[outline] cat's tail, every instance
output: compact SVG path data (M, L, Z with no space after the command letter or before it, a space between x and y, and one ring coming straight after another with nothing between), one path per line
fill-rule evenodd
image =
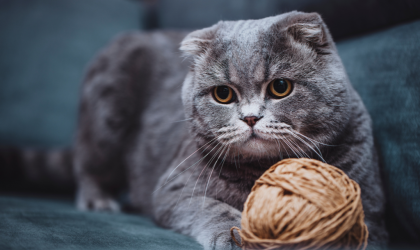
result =
M46 150L24 149L13 147L0 147L0 182L5 183L10 183L27 182L37 184L47 187L73 188L74 184L73 163L73 153L71 149L51 150Z

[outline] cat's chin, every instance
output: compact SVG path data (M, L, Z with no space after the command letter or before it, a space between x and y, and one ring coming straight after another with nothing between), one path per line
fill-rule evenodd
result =
M240 145L240 153L246 157L259 158L274 157L279 156L279 148L277 143L273 141L264 139L260 137L256 136L251 136L249 139Z

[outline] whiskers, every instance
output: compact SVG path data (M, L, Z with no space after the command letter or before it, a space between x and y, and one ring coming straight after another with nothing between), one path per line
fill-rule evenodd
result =
M308 139L313 145L317 150L316 150L310 145L305 141L301 138L305 138L306 139L308 137L305 137L299 133L300 134L298 134L291 130L288 131L290 131L292 136L293 136L297 139L303 143L308 147L324 162L326 162L323 157L321 152L319 148L314 142L314 141ZM304 137L299 137L299 135L303 136ZM309 156L308 157L309 159Z
M173 123L177 123L191 120L194 118L188 118L190 119L185 119L172 122Z
M221 143L222 143L225 145L236 143L242 140L244 136L244 133L240 131L238 127L232 126L226 126L213 132L216 136L217 135Z
M194 173L198 174L197 180L195 181L190 198L189 204L191 204L192 199L196 190L198 183L203 176L208 177L203 194L203 207L204 205L208 190L213 173L218 166L220 166L219 177L221 172L223 165L229 153L230 148L231 144L222 143L223 139L223 134L221 134L214 138L200 147L187 157L178 164L168 175L165 180L164 183L154 190L153 193L154 193L161 189L170 183L190 169L192 170L189 176L183 184L183 187L175 205L176 207L180 200L183 195L185 188L189 182ZM180 170L175 174L176 170L180 168L184 164L193 156L198 153L202 156L195 162L187 168ZM204 159L211 157L206 163L201 170L199 174L194 170ZM206 175L202 175L208 170L211 171ZM209 154L214 153L211 155Z
M325 144L310 138L294 130L289 127L285 127L282 131L270 131L279 148L279 152L281 152L280 146L284 146L284 150L290 159L289 150L298 158L302 158L304 157L309 158L313 158L309 154L309 152L305 151L301 146L305 147L311 152L315 154L318 158L324 162L326 162L323 156L319 146L321 145L326 146L336 146L332 145ZM294 138L287 138L286 134L287 135L290 135ZM295 138L295 140L292 139ZM283 155L280 156L283 157Z
M203 148L202 152L203 154L218 138L216 137L202 146L191 154L175 167L170 173L163 184L159 187L155 189L152 193L154 193L166 186L169 183L174 180L188 170L195 166L196 166L208 156L220 143L219 143L215 146L205 155L189 167L180 172L174 176L171 177L172 174L187 160ZM203 149L206 145L207 147Z
M177 206L182 198L187 200L188 204L191 204L194 197L197 197L197 192L202 199L202 207L204 208L207 196L217 197L219 192L218 185L222 182L217 182L217 178L220 178L224 166L228 161L231 167L234 165L239 175L240 162L247 161L254 162L252 161L268 160L272 162L279 159L296 157L297 158L316 158L326 162L322 153L323 146L334 146L320 142L292 129L289 125L283 124L269 125L266 129L254 130L256 137L261 136L254 141L248 141L249 134L243 132L240 127L227 126L212 132L216 136L198 148L184 159L169 172L167 176L158 188L154 190L154 193L176 180L179 187L171 186L177 189L182 189L180 193L175 193L178 197L175 206ZM186 195L184 190L189 190Z

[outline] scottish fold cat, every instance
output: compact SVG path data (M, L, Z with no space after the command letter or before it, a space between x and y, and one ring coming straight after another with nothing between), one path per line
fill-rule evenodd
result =
M122 186L128 187L131 204L143 213L151 215L158 224L194 238L207 249L236 249L229 232L231 226L240 226L243 205L256 179L268 168L281 159L306 157L321 160L340 168L361 186L365 218L369 231L369 245L374 246L386 242L387 234L383 223L384 198L371 128L371 120L359 96L351 85L328 29L317 13L291 12L258 20L236 21L222 21L210 27L189 33L172 32L131 33L120 36L98 55L89 68L82 88L79 122L73 155L74 172L77 180L77 206L81 209L119 211L115 196Z

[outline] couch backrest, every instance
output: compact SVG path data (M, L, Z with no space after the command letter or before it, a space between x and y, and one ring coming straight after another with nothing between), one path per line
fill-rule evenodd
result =
M338 49L352 83L361 96L372 117L375 140L382 163L382 173L388 200L387 223L391 238L391 242L395 244L420 244L420 20L392 28L376 33L338 43Z

